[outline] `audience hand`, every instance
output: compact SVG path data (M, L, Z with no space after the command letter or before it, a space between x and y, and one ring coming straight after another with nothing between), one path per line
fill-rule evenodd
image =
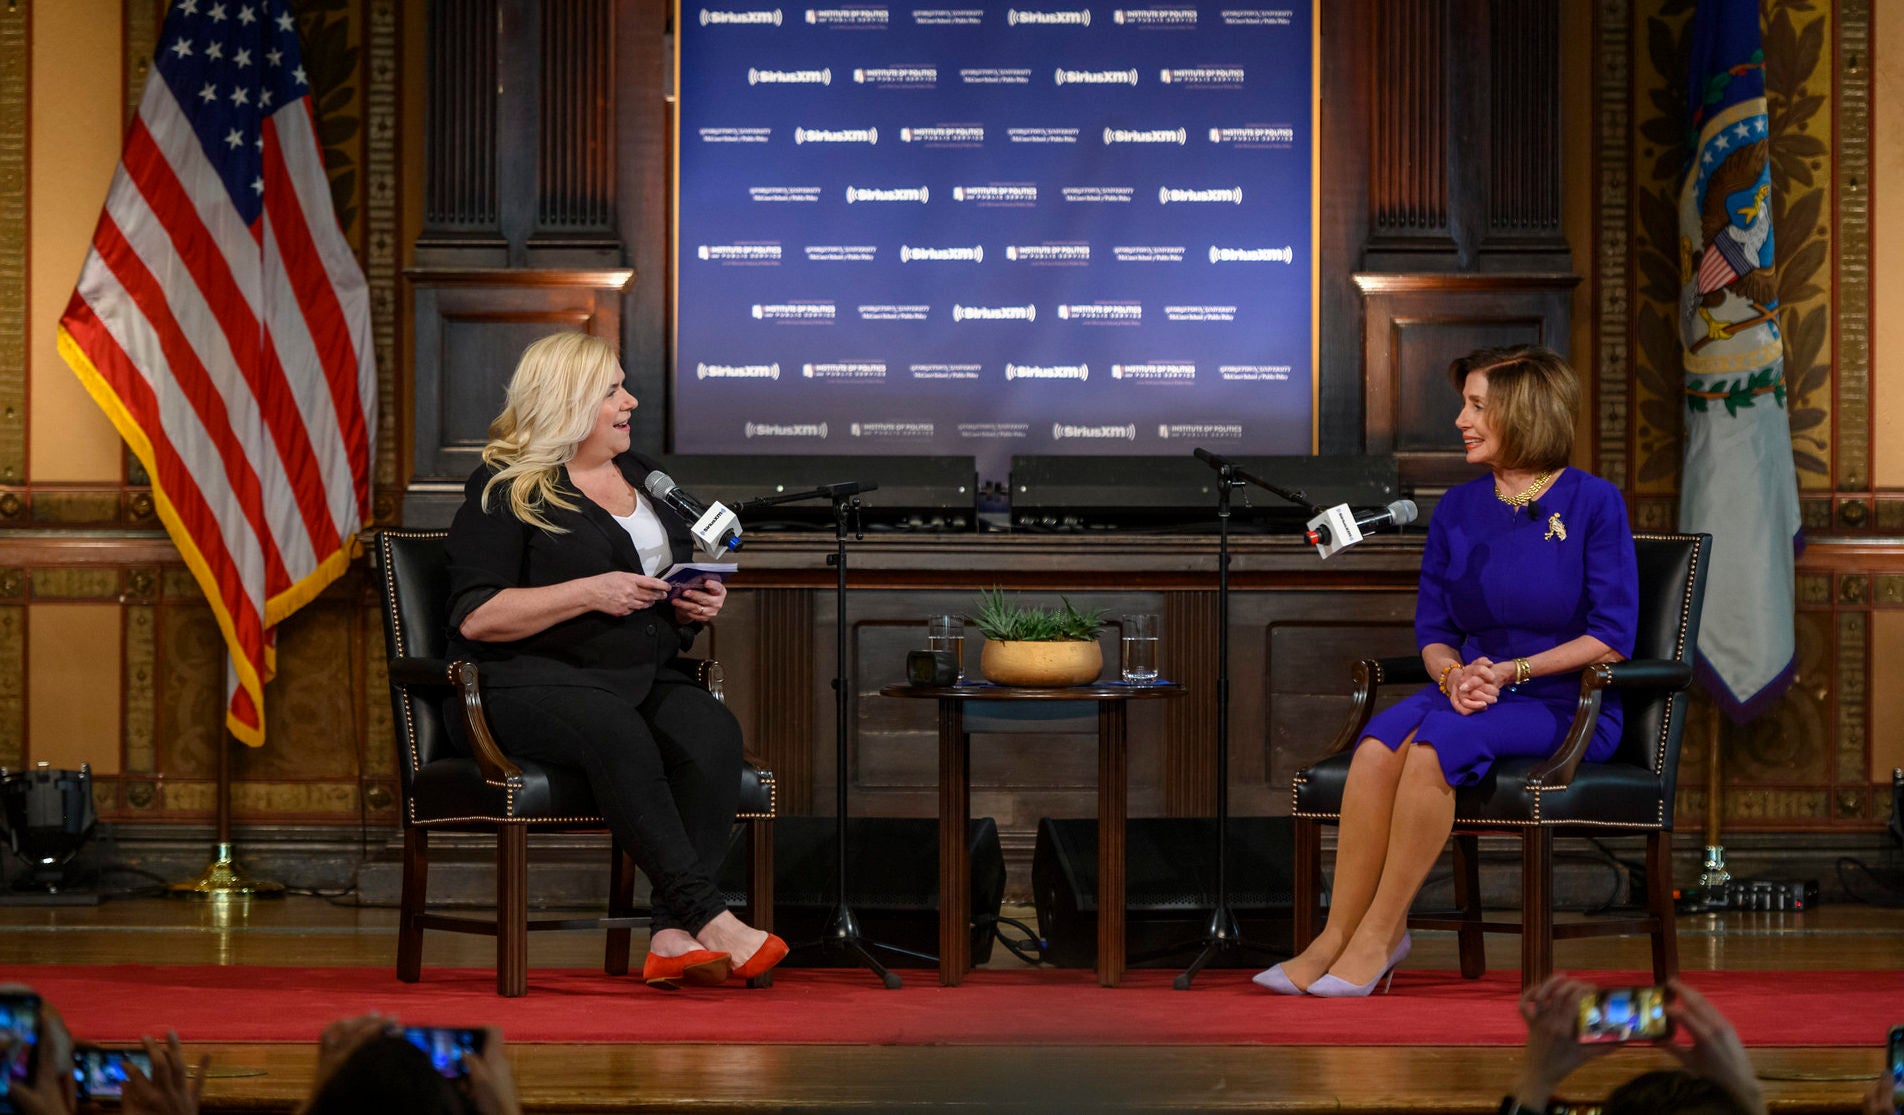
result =
M522 1111L510 1063L504 1049L503 1037L499 1028L489 1026L482 1054L465 1056L470 1098L480 1115L521 1115Z
M1557 973L1522 995L1519 1008L1528 1028L1521 1071L1513 1093L1518 1104L1530 1110L1544 1110L1557 1086L1579 1066L1617 1047L1609 1044L1583 1044L1577 1040L1576 1025L1581 1001L1597 991L1593 986Z
M1667 1011L1675 1021L1679 1032L1690 1037L1690 1045L1666 1044L1666 1048L1680 1061L1687 1071L1721 1085L1751 1112L1764 1113L1767 1109L1750 1059L1730 1022L1699 993L1676 979L1668 983L1673 997Z
M396 1026L394 1018L374 1012L366 1015L336 1020L327 1026L320 1037L318 1059L310 1091L310 1096L317 1096L324 1084L361 1045Z
M196 1115L210 1056L202 1055L194 1069L188 1071L185 1058L176 1033L169 1033L163 1047L148 1036L142 1042L153 1067L150 1079L135 1065L128 1064L121 1109L132 1115Z
M1894 1086L1889 1066L1886 1065L1878 1080L1863 1098L1862 1115L1895 1115L1896 1107L1893 1101Z
M73 1071L73 1043L60 1015L49 1003L42 1002L37 1061L31 1080L11 1088L9 1095L16 1109L24 1115L70 1115L77 1111L77 1086Z

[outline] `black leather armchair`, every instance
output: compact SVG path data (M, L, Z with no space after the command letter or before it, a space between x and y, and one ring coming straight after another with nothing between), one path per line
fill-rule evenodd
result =
M1552 972L1554 939L1645 933L1651 937L1655 980L1662 982L1678 972L1670 861L1677 768L1705 584L1711 535L1636 535L1640 612L1634 658L1584 669L1575 716L1566 738L1551 756L1499 761L1481 782L1457 790L1453 841L1455 894L1460 916L1449 918L1410 917L1410 927L1458 931L1462 975L1476 979L1485 971L1484 932L1521 933L1523 985L1532 986ZM1321 826L1337 822L1352 751L1375 710L1375 695L1381 685L1427 684L1430 680L1420 657L1360 660L1354 668L1353 709L1325 758L1296 774L1293 784L1295 829L1294 938L1297 951L1314 939L1321 878ZM1641 919L1597 919L1557 926L1553 922L1551 868L1554 837L1641 834L1647 837L1647 914ZM1522 843L1523 911L1520 923L1485 921L1480 907L1478 837L1484 834L1515 835ZM1582 763L1607 690L1626 693L1625 717L1619 749L1606 763Z
M483 711L479 671L475 661L446 659L449 606L448 564L443 531L383 530L377 544L384 602L386 644L403 801L404 865L396 975L406 983L419 980L424 929L492 935L496 937L498 994L518 997L527 991L527 931L607 928L604 971L616 976L628 972L632 925L642 919L633 903L634 867L627 850L612 842L608 918L529 920L527 913L528 832L567 832L605 829L587 782L578 770L509 759L491 736ZM497 840L497 911L494 919L428 913L426 903L429 834L433 831L494 833ZM739 818L749 823L748 898L753 925L772 928L772 820L776 809L774 775L751 762L744 766ZM716 661L683 659L677 664L691 671L717 698L722 696L722 670ZM451 694L459 694L467 754L453 742L443 711Z

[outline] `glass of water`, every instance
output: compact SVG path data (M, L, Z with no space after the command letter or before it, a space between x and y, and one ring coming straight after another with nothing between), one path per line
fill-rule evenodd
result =
M964 684L963 663L964 634L962 617L957 615L938 615L930 618L928 626L928 644L930 649L950 651L959 669L954 684Z
M1156 681L1159 676L1159 651L1160 617L1153 613L1122 615L1121 662L1121 675L1126 684L1148 684Z

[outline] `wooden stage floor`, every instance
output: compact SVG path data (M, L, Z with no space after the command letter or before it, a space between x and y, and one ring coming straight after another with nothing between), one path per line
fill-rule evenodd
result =
M935 1047L513 1044L512 1048L526 1109L536 1112L663 1111L729 1112L914 1111L933 1107L1033 1111L1493 1112L1515 1073L1518 1048L1432 1046L1338 1048L1238 1046L1078 1047ZM136 963L377 966L393 963L395 911L341 906L318 898L295 897L230 906L185 900L130 899L94 908L0 908L0 978L31 980L30 964ZM1741 913L1685 917L1678 928L1685 969L1904 969L1904 911L1826 905L1803 915ZM1854 1112L1882 1060L1879 1034L1863 1049L1759 1048L1753 1054L1774 1112ZM314 1043L201 1045L213 1055L205 1110L289 1112L308 1087L315 1047ZM1649 963L1643 938L1561 942L1556 963L1563 969L1644 969ZM1590 1064L1564 1086L1565 1098L1591 1101L1639 1070L1670 1064L1663 1055L1636 1051ZM600 961L600 935L585 933L531 935L532 966L589 967ZM424 955L431 966L485 966L494 957L488 939L430 933ZM1452 935L1423 933L1406 967L1451 969L1457 966ZM1242 979L1246 973L1216 970L1203 980ZM498 1000L495 1018L507 1029L508 1001ZM1490 946L1504 957L1514 944L1504 937ZM1018 963L1000 948L992 963ZM654 995L635 984L630 996Z

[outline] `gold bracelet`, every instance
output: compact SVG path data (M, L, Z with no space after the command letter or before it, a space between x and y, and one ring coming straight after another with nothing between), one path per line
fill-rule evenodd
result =
M1447 685L1449 674L1461 667L1461 663L1457 661L1444 666L1439 675L1437 683L1437 687L1444 695L1448 695Z
M1514 660L1515 670L1515 681L1513 685L1517 686L1530 680L1532 676L1531 669L1531 664L1527 658L1517 656Z

